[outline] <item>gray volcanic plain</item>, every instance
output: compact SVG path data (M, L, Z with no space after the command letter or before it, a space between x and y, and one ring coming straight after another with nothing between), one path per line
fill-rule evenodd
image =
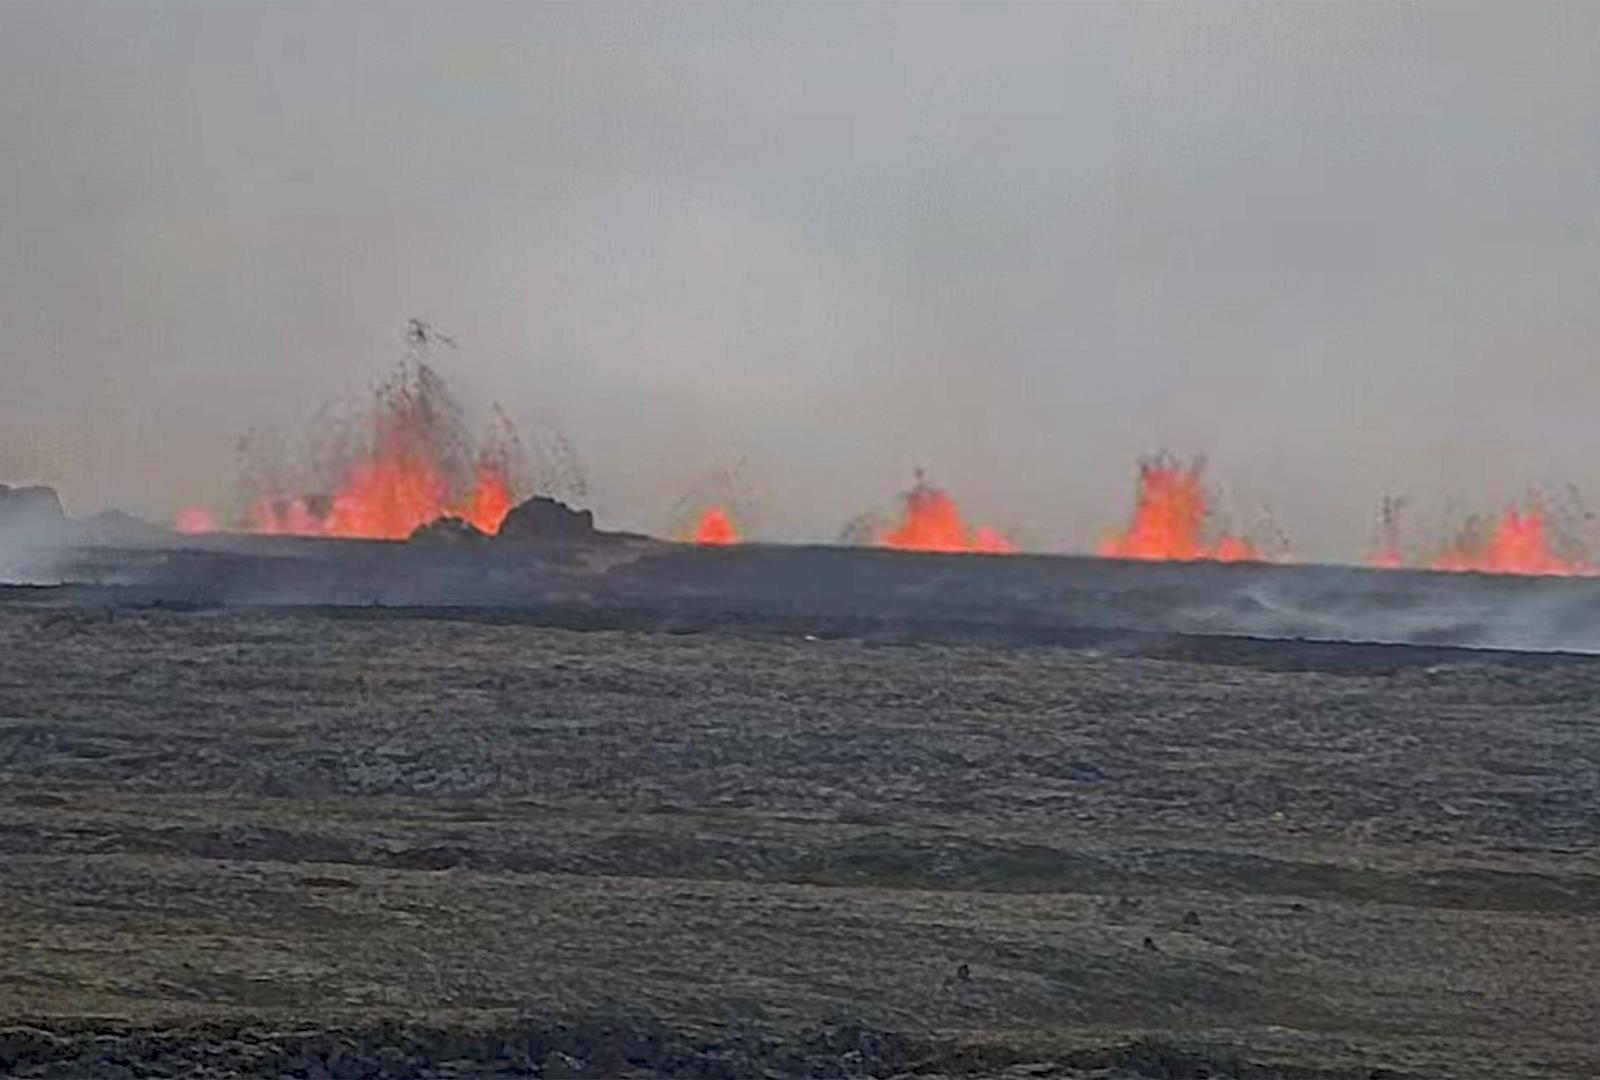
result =
M827 548L685 549L632 537L587 544L404 544L151 536L147 541L13 550L14 584L0 592L0 1074L20 1076L454 1076L1575 1077L1599 1075L1600 753L1594 583L1313 567L1136 565L1088 559L919 555Z
M0 581L71 586L36 598L40 602L87 605L211 607L299 606L480 609L548 624L639 629L773 631L890 639L1076 644L1153 635L1227 635L1262 638L1600 652L1600 577L1544 577L1261 563L1147 563L1070 556L929 554L856 547L745 544L726 547L681 546L634 535L596 532L585 542L490 539L408 543L223 534L182 538L161 530L104 529L71 522L22 542L0 540Z

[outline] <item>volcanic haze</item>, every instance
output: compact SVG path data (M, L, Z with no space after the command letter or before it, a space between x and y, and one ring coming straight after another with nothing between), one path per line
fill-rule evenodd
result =
M1588 297L1600 260L1600 8L1581 5L468 6L12 5L0 7L0 133L10 168L0 211L0 482L56 484L75 513L114 504L165 521L186 504L227 505L241 431L301 429L321 401L358 395L393 364L404 319L424 316L462 341L437 361L447 377L531 430L559 428L583 460L591 504L607 526L654 531L731 445L760 489L764 539L825 540L924 466L972 520L1001 522L1035 549L1087 551L1127 519L1129 463L1158 448L1206 454L1228 522L1247 531L1268 511L1301 559L1358 559L1383 492L1409 495L1408 528L1449 500L1494 512L1544 482L1600 493L1591 403L1600 395L1600 310Z

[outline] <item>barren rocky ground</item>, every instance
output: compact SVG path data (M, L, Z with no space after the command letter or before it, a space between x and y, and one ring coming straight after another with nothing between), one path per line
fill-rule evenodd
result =
M431 1075L1574 1077L1600 1075L1600 848L1600 658L1518 662L1498 654L1265 645L1153 656L1126 649L870 643L775 634L584 632L401 612L134 612L0 604L0 1073L21 1076Z

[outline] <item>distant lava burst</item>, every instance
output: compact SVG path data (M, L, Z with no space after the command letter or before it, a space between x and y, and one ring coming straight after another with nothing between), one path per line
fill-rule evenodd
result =
M502 416L500 428L476 439L467 431L462 410L439 375L426 362L414 357L402 362L395 374L375 389L365 413L322 440L322 452L296 469L276 461L272 480L251 482L242 529L256 533L402 540L421 526L447 516L463 520L486 534L494 534L517 498L513 476L518 443L514 432ZM178 530L190 533L214 531L217 521L205 507L187 507L178 515ZM285 486L283 473L329 478L319 492L313 479Z
M1103 540L1096 552L1105 557L1146 560L1179 560L1252 561L1261 557L1248 540L1224 533L1209 541L1206 535L1209 517L1207 493L1202 481L1203 458L1186 464L1164 453L1140 461L1135 506L1128 526Z
M743 539L741 532L729 512L721 506L710 506L703 511L694 526L691 537L693 543L705 545L728 545L741 543Z
M947 492L928 484L919 472L915 485L903 497L899 521L877 533L876 541L880 546L908 551L1006 554L1017 551L1015 543L1000 531L988 525L968 526L963 520L957 504Z
M1546 510L1537 500L1530 500L1525 506L1508 508L1483 531L1467 528L1454 544L1428 561L1428 568L1439 570L1531 575L1594 575L1597 569L1589 562L1560 555L1553 549Z

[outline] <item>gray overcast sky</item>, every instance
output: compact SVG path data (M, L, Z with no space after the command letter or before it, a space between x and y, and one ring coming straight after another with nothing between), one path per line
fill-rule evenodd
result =
M533 425L558 417L583 459L602 521L660 531L677 500L741 453L769 537L830 539L853 513L888 503L921 463L970 510L1050 549L1084 549L1126 512L1134 458L1155 447L1204 452L1239 518L1267 504L1305 557L1355 557L1384 490L1495 507L1537 481L1572 481L1600 500L1600 303L1600 5L734 5L10 5L0 7L0 478L56 482L78 512L114 504L158 517L189 501L227 502L242 430L301 423L323 399L364 386L393 362L402 320L423 314L464 341L443 365L476 398Z

